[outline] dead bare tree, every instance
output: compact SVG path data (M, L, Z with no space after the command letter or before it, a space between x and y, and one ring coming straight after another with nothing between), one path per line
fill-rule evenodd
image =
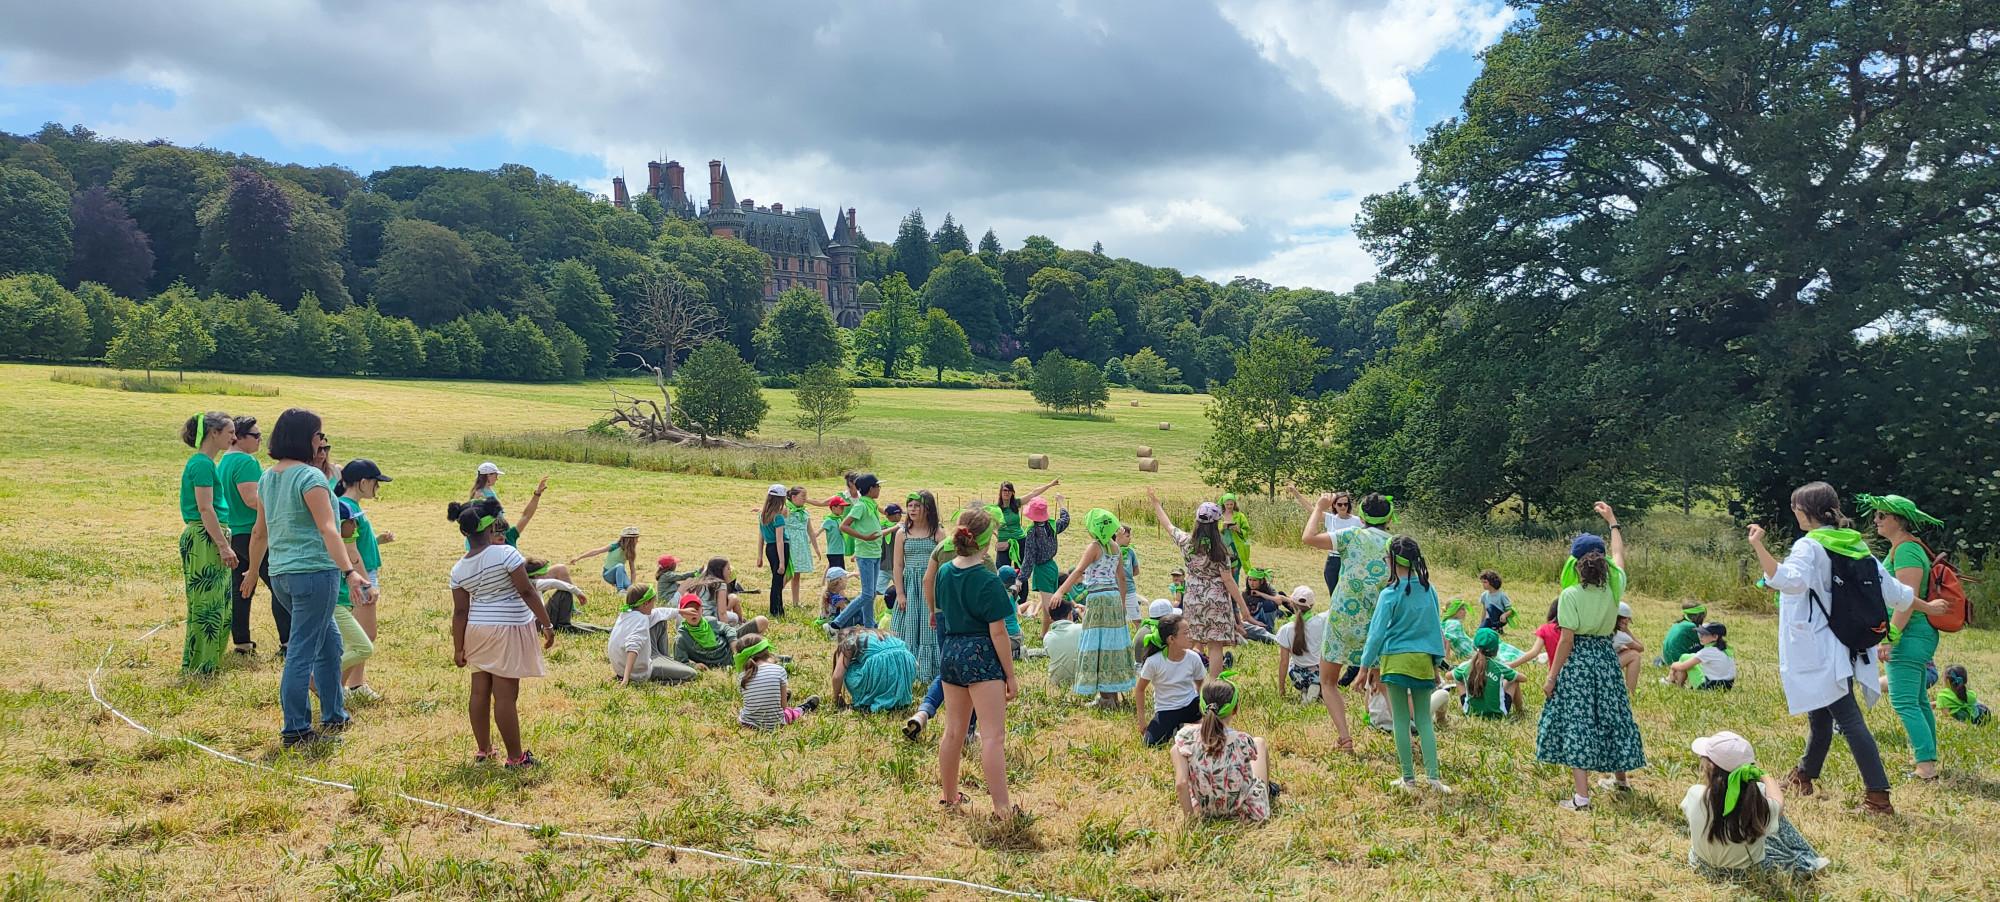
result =
M627 427L638 440L648 442L666 442L703 447L721 447L783 449L794 447L794 442L763 443L747 442L715 436L703 436L680 428L675 424L674 406L667 384L667 372L634 352L626 351L614 356L614 362L630 356L636 370L649 372L661 396L658 402L626 393L614 386L610 387L611 403L606 409L609 422Z
M679 357L696 347L723 334L723 321L708 300L680 278L669 275L651 277L645 285L642 296L634 307L626 332L625 346L660 352L662 360L659 376L662 382L673 375Z

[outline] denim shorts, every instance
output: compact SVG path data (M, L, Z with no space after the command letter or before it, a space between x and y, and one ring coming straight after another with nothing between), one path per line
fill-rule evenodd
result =
M989 635L946 635L941 638L940 653L940 675L945 684L963 687L990 681L1004 681L1006 675Z

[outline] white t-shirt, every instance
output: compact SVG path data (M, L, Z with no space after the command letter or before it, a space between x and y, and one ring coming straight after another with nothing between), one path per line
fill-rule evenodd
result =
M512 582L511 572L525 566L525 558L515 547L504 544L492 544L476 554L459 559L450 570L449 586L453 589L465 589L471 597L467 623L472 626L505 626L533 624L534 617Z
M1059 620L1052 624L1044 639L1044 647L1048 653L1048 672L1053 683L1059 691L1068 691L1074 683L1074 677L1081 658L1080 642L1083 630L1080 624L1066 620Z
M1302 653L1291 654L1290 667L1317 667L1321 661L1320 649L1325 639L1328 620L1328 613L1322 612L1307 619L1304 629L1306 640L1306 650ZM1279 647L1288 650L1293 647L1295 619L1286 619L1275 633L1274 640Z
M1153 685L1154 712L1178 710L1195 701L1198 693L1198 681L1206 677L1206 668L1200 656L1189 649L1179 662L1170 661L1168 652L1160 652L1149 657L1140 669L1139 677Z
M1737 674L1737 666L1735 660L1723 651L1711 645L1705 645L1691 655L1700 664L1705 680L1733 680Z
M1690 858L1718 868L1745 869L1761 864L1765 855L1766 839L1780 828L1781 803L1770 804L1770 819L1762 835L1754 841L1746 844L1735 844L1711 841L1708 835L1709 813L1705 786L1691 786L1680 805L1687 820L1690 832ZM1743 790L1762 792L1762 785Z
M1365 522L1357 516L1340 517L1329 511L1322 514L1325 527L1325 532L1330 536L1345 529L1365 527Z
M1619 630L1614 632L1613 637L1613 645L1615 651L1622 651L1627 648L1632 647L1637 645L1636 639L1627 631Z
M650 614L633 611L623 611L612 626L607 643L607 657L615 676L623 674L627 652L636 652L638 657L634 664L631 678L636 681L649 677L653 652L651 630L654 625L670 621L679 622L678 610L656 605Z

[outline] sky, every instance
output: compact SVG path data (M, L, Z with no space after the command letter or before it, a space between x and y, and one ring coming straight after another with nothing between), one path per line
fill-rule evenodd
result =
M188 0L0 1L0 131L32 132L48 121L83 125L107 136L215 147L286 162L342 164L362 174L401 163L488 168L516 162L603 194L621 172L637 194L651 159L680 159L698 196L704 194L706 161L725 160L738 198L828 209L852 206L871 239L892 240L903 213L920 207L933 230L949 211L975 238L989 227L1009 249L1031 234L1224 281L1243 274L1277 285L1343 290L1374 275L1375 263L1351 231L1362 197L1392 188L1415 174L1410 149L1430 124L1453 115L1485 49L1515 17L1502 0L1011 0L1005 3L928 3L911 0L729 4L652 0Z

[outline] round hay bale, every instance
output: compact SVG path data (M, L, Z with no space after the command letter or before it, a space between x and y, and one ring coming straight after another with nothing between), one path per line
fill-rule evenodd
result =
M1157 427L1163 431L1171 430L1172 426L1171 422L1160 422Z
M1158 472L1158 459L1149 457L1138 460L1138 470L1144 472Z
M1140 406L1140 401L1135 399L1129 402L1129 406L1136 408Z
M1153 452L1151 448L1147 446L1141 446L1137 448L1137 457L1142 458L1149 458L1153 456Z
M1044 454L1032 454L1028 456L1028 466L1032 469L1040 470L1048 467L1049 457Z

